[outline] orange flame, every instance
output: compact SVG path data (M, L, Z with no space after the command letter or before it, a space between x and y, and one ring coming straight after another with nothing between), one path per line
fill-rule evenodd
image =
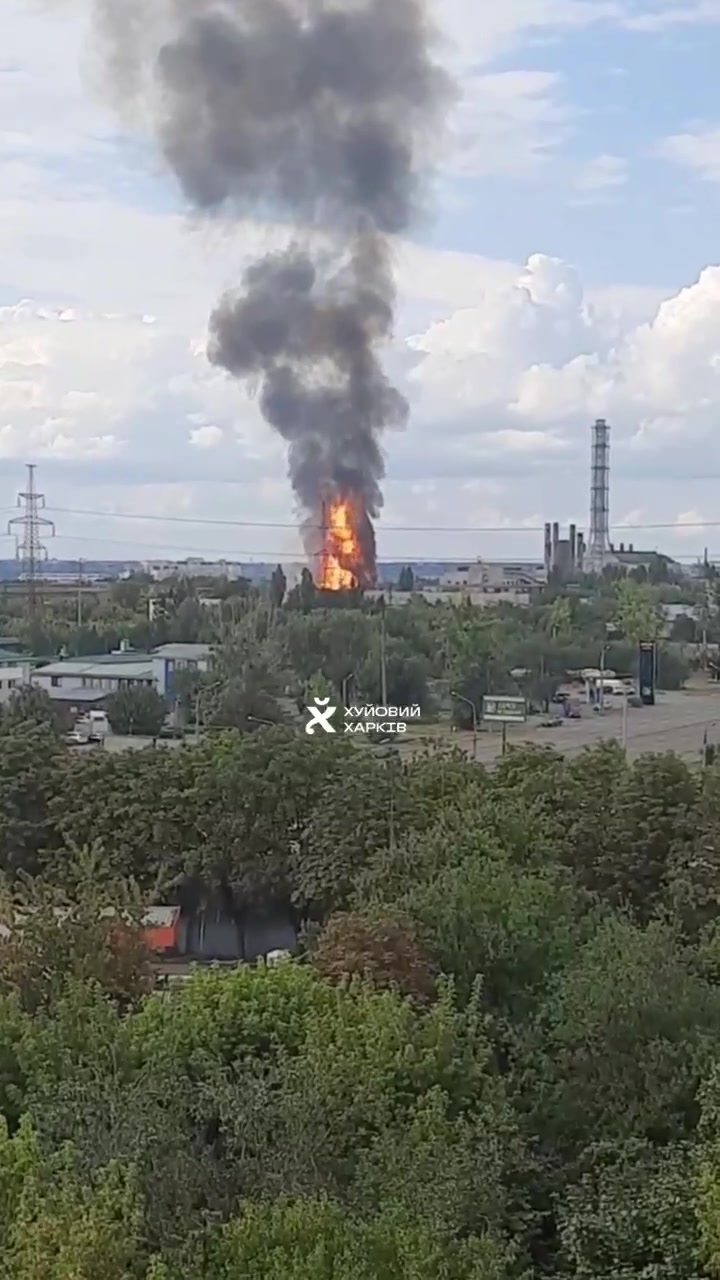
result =
M319 579L318 585L321 589L330 591L351 590L357 587L362 566L362 554L360 542L354 522L354 512L352 503L346 499L326 504L324 511L323 549L321 555Z

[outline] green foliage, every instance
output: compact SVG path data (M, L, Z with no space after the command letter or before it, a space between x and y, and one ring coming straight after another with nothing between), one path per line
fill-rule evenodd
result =
M271 587L270 592L273 605L277 608L281 607L285 597L287 586L287 581L281 565L278 565L273 572L271 580Z
M464 842L465 855L460 863L443 869L433 880L408 891L401 903L411 917L419 921L423 940L442 972L454 974L462 995L468 997L478 976L482 976L484 995L494 1009L507 1014L529 1008L552 976L572 954L577 941L577 901L567 881L555 870L535 870L514 866L507 857L489 852L478 839L472 849L472 837Z
M579 1180L569 1188L558 1212L562 1257L568 1272L579 1280L595 1280L599 1277L640 1277L644 1280L692 1280L701 1274L698 1256L699 1237L694 1212L694 1163L691 1148L679 1142L661 1148L644 1141L631 1140L623 1144L601 1144L587 1150Z
M340 736L310 738L290 724L248 733L246 695L290 699L311 686L359 702L379 675L379 617L356 600L297 609L245 595L217 619L223 630L214 669L184 691L189 711L202 688L205 723L234 701L236 727L171 750L73 756L45 723L0 724L0 851L4 872L0 971L0 1280L257 1280L518 1280L529 1275L586 1280L694 1280L720 1273L720 771L695 771L670 754L628 760L607 744L568 759L549 749L513 749L490 771L447 749L391 760ZM516 614L436 610L416 600L386 614L388 673L399 690L419 674L458 692L465 679L501 688L515 665L527 667L527 691L592 651L615 606L611 581L588 606L550 597L534 611L535 636ZM250 921L271 906L294 912L305 941L299 959L273 965L198 968L182 985L156 988L137 925L149 900L230 907ZM197 595L179 585L170 615L192 617ZM135 592L112 605L131 608Z
M0 871L15 873L19 871L36 873L43 860L56 845L57 835L50 816L51 805L61 786L65 762L65 755L53 730L47 725L41 725L30 721L14 727L4 722L0 727Z
M662 619L651 588L624 578L617 585L615 619L618 628L627 639L636 642L657 640L662 628Z
M276 1203L271 1206L252 1206L225 1228L213 1253L210 1277L249 1274L258 1280L498 1280L506 1274L507 1256L500 1243L489 1233L480 1239L448 1244L418 1219L408 1221L392 1212L392 1207L371 1221L355 1220L334 1203L323 1199Z
M0 1273L4 1280L89 1280L102 1276L108 1280L140 1280L144 1274L144 1254L141 1235L142 1217L131 1171L110 1166L92 1189L83 1183L73 1163L71 1150L62 1151L49 1160L43 1160L37 1136L26 1121L12 1139L0 1118L0 1241L2 1245Z
M107 699L107 717L114 733L155 737L160 732L166 716L166 706L164 701L154 688L150 687L145 688L137 686L118 690Z
M26 686L14 691L5 714L4 721L6 732L11 732L15 727L25 724L33 724L42 726L58 734L60 727L60 717L48 693L44 690L34 686Z
M713 1056L720 1048L720 991L698 974L672 929L658 921L642 928L614 915L601 923L594 937L582 945L575 958L555 977L527 1042L528 1094L540 1133L567 1152L599 1139L645 1138L663 1142L688 1134L696 1122L695 1092Z

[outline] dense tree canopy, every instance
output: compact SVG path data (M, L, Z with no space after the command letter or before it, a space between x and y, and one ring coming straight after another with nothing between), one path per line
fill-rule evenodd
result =
M133 640L212 639L218 645L213 670L179 680L178 707L198 730L176 749L75 755L62 744L43 698L19 697L0 723L0 1280L537 1280L693 1280L720 1275L720 767L696 769L669 753L629 761L609 743L567 759L548 748L512 748L490 771L443 747L405 758L343 737L299 734L292 708L310 696L377 700L386 677L388 700L420 703L426 716L449 713L451 691L458 722L491 689L547 699L569 669L606 661L628 674L660 601L647 584L606 585L589 601L553 592L527 612L434 607L416 598L384 613L358 599L325 601L307 578L290 591L277 572L269 596L219 583L212 609L181 584L168 585L162 614L138 624ZM201 966L177 987L159 980L139 924L150 903L222 904L244 917L281 908L299 928L298 956L255 966ZM146 603L147 583L122 583L87 628L113 645ZM660 657L683 679L683 657L667 647Z

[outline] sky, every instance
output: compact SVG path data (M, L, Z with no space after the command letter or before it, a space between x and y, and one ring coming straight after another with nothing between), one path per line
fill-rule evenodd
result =
M437 168L420 226L393 247L400 295L396 331L386 365L411 402L409 427L386 436L385 506L378 527L379 556L390 560L541 557L543 522L588 524L590 425L597 416L611 423L611 520L614 538L690 559L720 550L720 150L720 0L434 0L440 54L461 89L436 153ZM297 517L281 442L261 419L253 391L210 368L205 351L208 317L220 293L235 283L248 259L283 237L284 229L256 223L201 225L189 215L172 175L163 170L150 136L113 115L104 104L83 0L4 0L0 58L0 557L14 554L13 540L1 537L31 461L57 532L49 551L62 557L168 559L189 555L276 561L298 557Z

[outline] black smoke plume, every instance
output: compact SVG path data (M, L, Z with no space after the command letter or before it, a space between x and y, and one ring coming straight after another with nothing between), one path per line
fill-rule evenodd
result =
M388 236L407 230L417 212L429 147L448 95L448 80L432 58L433 41L422 0L141 0L102 0L101 14L108 55L107 66L122 96L149 100L161 148L193 207L202 212L280 218L294 226L293 247L264 257L248 269L240 288L222 298L210 321L209 357L213 364L259 383L262 414L287 442L292 485L312 523L327 500L350 493L371 517L379 513L384 465L381 438L385 427L405 425L409 406L383 373L379 352L392 334L395 294Z

